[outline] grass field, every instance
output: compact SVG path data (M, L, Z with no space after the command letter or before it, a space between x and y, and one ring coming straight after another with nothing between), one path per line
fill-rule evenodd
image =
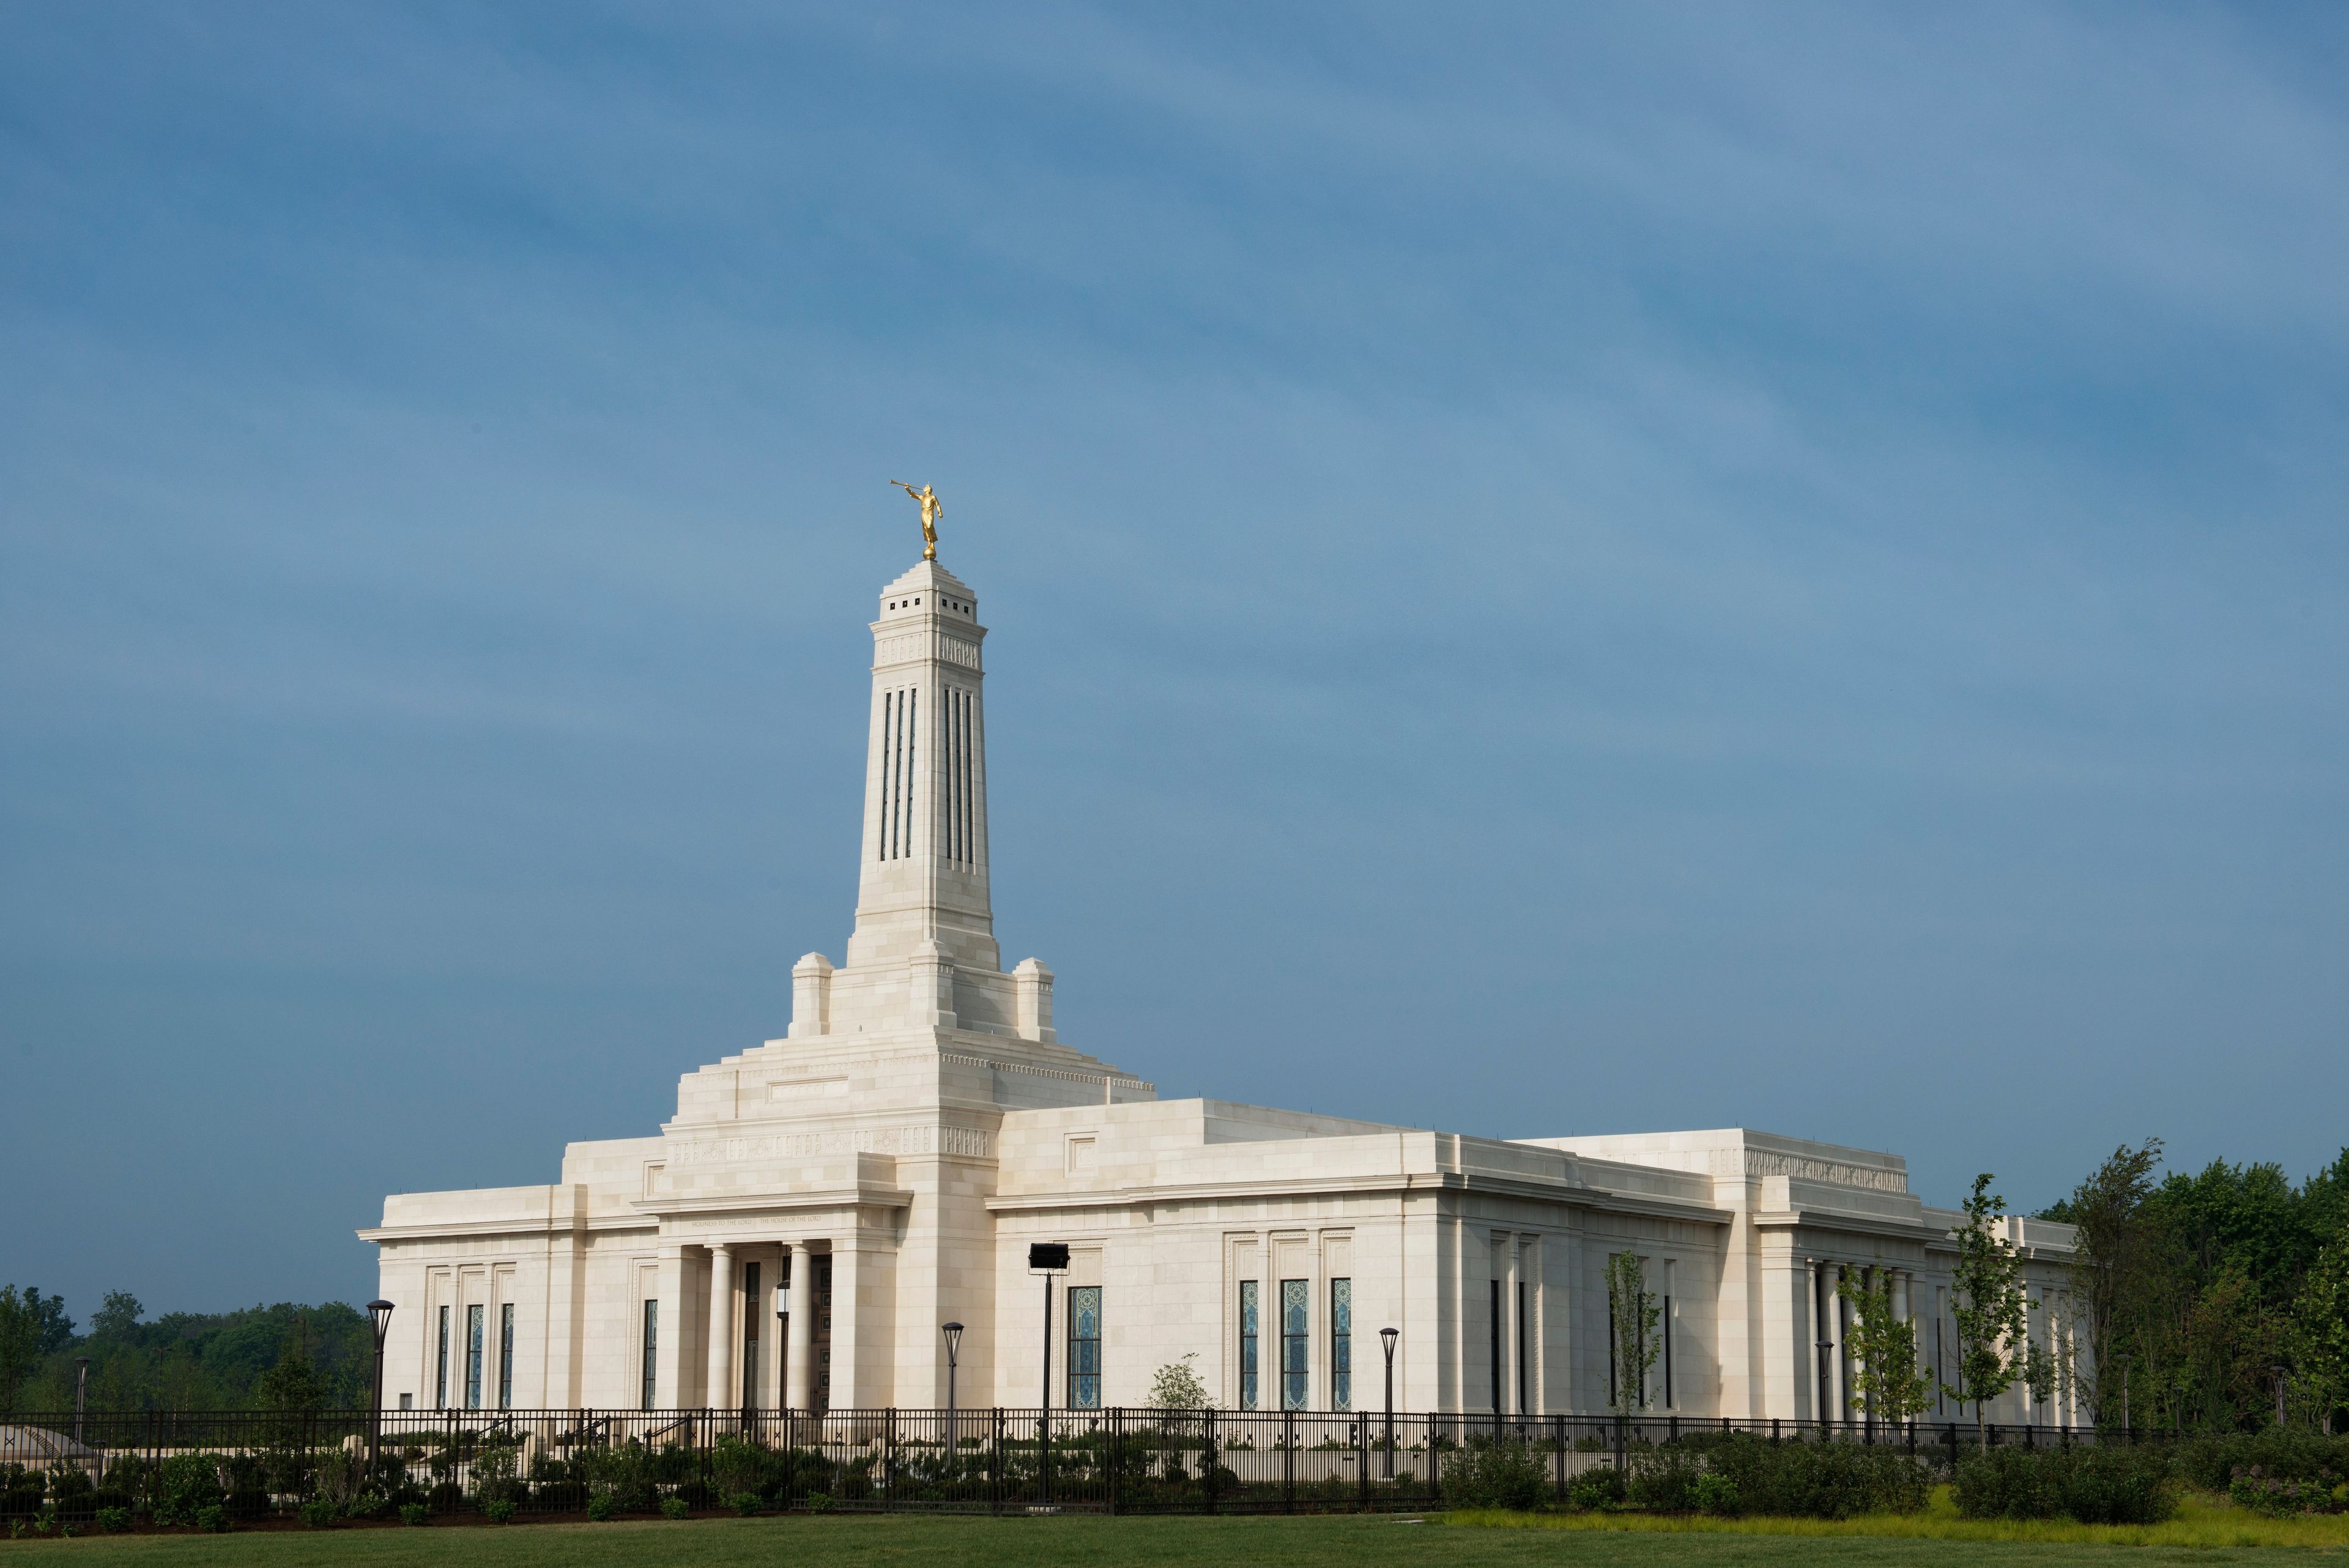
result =
M891 1568L899 1564L946 1564L952 1568L1071 1564L1180 1568L1516 1568L1518 1564L1651 1565L1833 1564L1837 1568L1900 1563L1957 1568L1992 1563L2124 1565L2349 1558L2341 1530L2286 1544L2245 1544L2209 1517L2189 1517L2135 1545L2122 1533L2058 1526L1966 1526L1963 1521L1872 1520L1829 1526L1775 1521L1741 1531L1693 1521L1613 1521L1610 1529L1586 1516L1506 1516L1508 1527L1483 1529L1484 1516L1413 1524L1391 1517L967 1519L837 1516L497 1527L473 1525L237 1533L225 1536L160 1535L0 1542L0 1563L61 1563L174 1568L181 1564L254 1564L264 1568L557 1568L677 1564L717 1568L823 1563L823 1568ZM1962 1526L1971 1538L1920 1539L1933 1524ZM2259 1525L2230 1516L2229 1526ZM2055 1538L2030 1539L2034 1527Z

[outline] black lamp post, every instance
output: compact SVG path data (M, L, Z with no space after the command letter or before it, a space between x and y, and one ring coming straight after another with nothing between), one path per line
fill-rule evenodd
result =
M90 1358L87 1355L75 1357L77 1367L76 1415L74 1438L78 1445L82 1442L88 1372Z
M1836 1343L1830 1339L1823 1338L1816 1342L1819 1355L1818 1378L1819 1397L1819 1418L1824 1428L1832 1419L1831 1386L1833 1380L1833 1352Z
M965 1327L959 1321L950 1321L941 1326L948 1358L949 1370L947 1416L948 1458L952 1461L958 1452L958 1422L957 1413L957 1380L959 1342Z
M1385 1479L1392 1480L1394 1472L1394 1437L1393 1416L1394 1406L1393 1363L1399 1334L1399 1329L1390 1326L1380 1330L1385 1366L1384 1438L1385 1455L1384 1467Z
M1032 1243L1029 1252L1029 1271L1044 1278L1044 1288L1042 1401L1040 1415L1040 1503L1046 1508L1050 1505L1051 1474L1050 1428L1053 1278L1070 1268L1070 1249L1066 1243Z
M2286 1391L2288 1376L2288 1367L2280 1365L2271 1366L2270 1370L2275 1383L2276 1396L2275 1424L2280 1431L2284 1426L2286 1419Z
M777 1308L776 1355L778 1387L778 1407L788 1415L789 1409L790 1348L788 1336L789 1311L787 1302L788 1278L777 1290Z
M395 1303L378 1297L366 1304L374 1334L374 1362L369 1443L369 1461L370 1481L375 1480L379 1462L379 1455L384 1349Z
M2116 1356L2121 1376L2121 1418L2125 1439L2131 1431L2129 1410L2129 1368L2132 1356L2127 1354Z

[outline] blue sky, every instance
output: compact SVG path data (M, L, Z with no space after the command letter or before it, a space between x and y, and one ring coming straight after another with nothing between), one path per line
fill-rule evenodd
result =
M976 587L988 623L998 931L1057 970L1062 1037L1182 1095L1204 1094L1504 1136L1740 1124L1907 1153L1918 1190L1949 1203L1978 1168L2035 1207L2118 1143L2160 1133L2180 1160L2277 1158L2300 1176L2349 1143L2349 686L2348 23L2336 8L528 6L8 5L0 8L0 1117L11 1178L0 1277L170 1308L372 1293L366 1225L387 1191L550 1180L564 1140L651 1132L683 1071L782 1032L794 957L841 950L853 899L870 610L919 543L896 477L939 487L946 562Z

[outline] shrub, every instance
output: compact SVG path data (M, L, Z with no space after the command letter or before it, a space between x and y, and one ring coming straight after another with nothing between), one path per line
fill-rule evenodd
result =
M55 1470L48 1479L48 1492L53 1506L60 1515L77 1515L87 1513L94 1506L91 1501L96 1489L89 1476L78 1468Z
M151 1511L156 1522L163 1524L199 1524L199 1512L221 1504L223 1495L219 1467L213 1456L201 1452L174 1455L163 1461L153 1477Z
M219 1533L227 1532L231 1527L225 1509L222 1505L214 1504L197 1509L194 1517L195 1527L201 1532Z
M598 1522L609 1521L614 1516L616 1510L613 1498L608 1492L590 1497L586 1511L590 1520Z
M2341 1478L2325 1469L2310 1479L2284 1479L2264 1475L2259 1467L2251 1467L2235 1474L2227 1493L2238 1507L2272 1517L2283 1517L2313 1512L2338 1512L2349 1508L2349 1490L2343 1487Z
M2177 1472L2186 1483L2209 1493L2229 1493L2236 1475L2256 1469L2265 1479L2282 1481L2313 1480L2322 1473L2349 1474L2349 1436L2327 1437L2305 1430L2269 1428L2256 1433L2217 1434L2193 1438L2177 1446Z
M690 1512L690 1508L684 1497L671 1496L662 1500L659 1505L659 1511L665 1517L673 1521L686 1520Z
M1610 1466L1600 1466L1586 1469L1571 1478L1568 1488L1568 1506L1584 1511L1610 1511L1623 1505L1627 1489L1623 1474Z
M1445 1463L1441 1473L1443 1491L1451 1506L1529 1510L1540 1505L1547 1492L1550 1482L1541 1459L1527 1443L1516 1439L1475 1437Z
M492 1501L485 1505L483 1511L484 1514L492 1523L500 1525L510 1524L516 1515L518 1506L512 1500L502 1497Z
M728 1504L739 1516L747 1518L755 1515L761 1508L763 1501L757 1492L744 1491L736 1493L728 1499Z
M123 1532L130 1529L131 1518L129 1509L121 1507L106 1507L98 1510L95 1519L101 1531L110 1533Z
M814 1490L807 1495L806 1506L811 1512L831 1511L834 1507L834 1501L828 1493L821 1490Z
M1685 1514L1698 1511L1698 1482L1706 1473L1694 1454L1678 1446L1641 1449L1630 1456L1630 1472L1626 1490L1629 1502L1657 1513Z
M1827 1441L1774 1441L1738 1433L1711 1445L1706 1451L1710 1469L1730 1483L1742 1511L1756 1514L1830 1519L1843 1519L1875 1511L1914 1512L1923 1509L1930 1490L1926 1471L1899 1448Z
M2168 1456L2155 1449L2100 1448L2044 1449L2002 1448L1961 1457L1957 1466L1952 1496L1961 1516L1982 1519L2044 1520L2065 1516L2087 1523L2152 1523L2173 1516L2178 1502Z
M1743 1512L1735 1485L1725 1476L1708 1470L1698 1477L1694 1490L1694 1499L1699 1511L1714 1517L1733 1518Z
M410 1527L423 1527L429 1522L429 1511L425 1504L413 1502L400 1506L398 1513L403 1523Z
M304 1504L300 1510L300 1516L305 1524L314 1529L324 1529L332 1526L340 1515L340 1511L331 1501L321 1498Z

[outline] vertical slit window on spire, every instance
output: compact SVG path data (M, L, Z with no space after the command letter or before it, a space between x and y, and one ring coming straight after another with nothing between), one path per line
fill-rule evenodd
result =
M894 733L895 692L884 692L880 731L881 753L880 818L877 824L877 858L886 860L891 855L890 829L893 819Z
M916 691L909 689L905 695L906 707L903 730L905 748L904 783L901 791L901 828L900 855L904 856L912 854L912 798L914 794L913 781L916 776L916 753L918 706Z
M959 694L948 690L946 708L942 715L947 763L947 788L943 812L944 846L947 860L959 859L958 833L958 774L957 763L960 751L960 739L957 727L959 710Z

